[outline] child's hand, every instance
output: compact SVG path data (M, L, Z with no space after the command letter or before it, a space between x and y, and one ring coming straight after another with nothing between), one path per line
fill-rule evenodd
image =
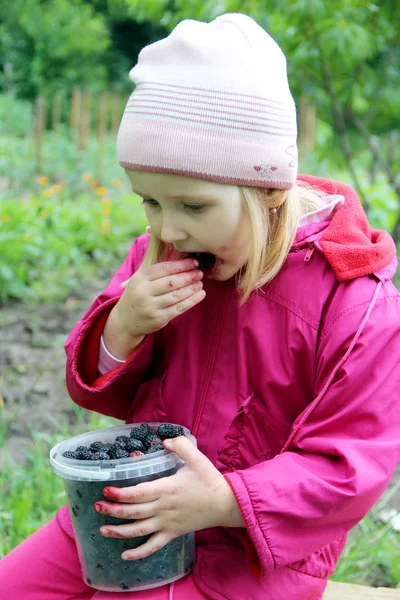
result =
M125 551L121 557L127 560L137 560L148 556L165 546L171 540L184 534L211 527L219 526L244 527L244 523L234 494L230 486L223 476L206 457L185 436L164 441L165 447L177 453L186 463L175 475L125 488L105 487L102 495L121 504L99 501L94 505L97 512L119 518L137 520L132 523L115 526L108 525L101 527L100 532L107 537L130 538L152 534L148 541L137 548Z
M174 318L190 309L203 300L205 296L202 283L203 273L198 267L198 262L190 258L181 260L168 261L141 268L131 276L120 299L111 312L104 331L105 343L108 349L119 358L125 358L141 341L145 335L156 331L162 328Z

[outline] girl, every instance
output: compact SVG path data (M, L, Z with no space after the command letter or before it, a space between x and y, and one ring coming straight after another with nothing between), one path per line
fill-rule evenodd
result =
M148 542L121 555L131 562L150 555L177 536L196 530L197 562L192 574L169 586L125 595L135 599L320 600L351 528L364 517L388 485L399 457L400 297L391 280L397 266L394 242L386 232L371 230L354 190L336 182L297 175L296 112L287 81L285 57L275 42L248 16L228 13L208 24L183 20L168 37L145 48L130 75L136 86L123 115L117 143L120 164L125 168L135 193L141 195L151 231L135 241L124 264L67 339L67 384L72 399L81 406L130 422L172 422L187 426L198 440L198 450L182 436L164 443L185 460L185 467L174 476L124 489L105 487L94 509L104 514L133 520L132 524L103 527L103 536L132 538L151 533ZM68 508L63 507L57 517L0 562L2 599L53 600L117 598L117 594L90 589L81 578Z

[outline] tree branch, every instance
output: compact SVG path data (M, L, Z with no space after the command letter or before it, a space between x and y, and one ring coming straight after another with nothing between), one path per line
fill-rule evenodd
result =
M399 201L400 206L400 186L393 171L382 154L374 138L370 133L362 121L354 115L350 115L355 126L367 143L371 151L373 157L376 162L380 164L388 179ZM395 241L396 245L400 242L400 209L392 232L392 235Z
M331 100L332 111L334 120L339 136L340 145L357 190L362 200L366 212L368 212L369 204L361 186L359 179L356 172L348 139L347 130L345 122L338 98L335 92L332 79L324 57L323 57L321 48L319 46L319 50L321 59L321 67L325 88Z

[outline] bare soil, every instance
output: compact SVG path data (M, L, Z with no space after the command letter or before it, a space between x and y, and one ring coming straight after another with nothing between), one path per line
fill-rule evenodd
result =
M0 309L0 395L4 404L4 413L6 433L6 441L0 452L3 456L10 455L18 462L22 462L26 454L26 448L33 445L31 432L36 431L45 432L51 436L66 425L72 433L78 424L76 411L67 391L65 383L65 353L63 345L68 334L75 324L80 319L96 296L106 287L109 277L93 282L76 292L58 304L33 306L17 303L8 305Z
M111 274L105 274L102 278L84 287L56 305L29 306L17 303L9 305L0 309L0 401L4 401L4 408L6 439L1 449L1 456L10 455L18 462L23 462L27 446L33 445L31 431L40 431L52 435L66 425L72 433L78 425L76 411L65 387L65 354L63 346L67 335L95 298L106 286ZM400 464L386 493L389 497L387 507L400 510L400 486L394 495L389 492L400 480Z

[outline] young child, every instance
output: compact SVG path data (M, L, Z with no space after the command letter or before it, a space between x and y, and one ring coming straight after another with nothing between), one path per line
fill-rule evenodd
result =
M198 450L183 436L164 443L187 463L175 476L129 488L106 487L93 510L135 522L102 529L103 535L131 538L152 533L146 544L122 554L128 561L146 557L180 534L196 531L197 563L192 573L171 585L123 596L137 600L186 600L206 598L218 600L320 600L350 531L368 512L389 484L400 454L400 301L392 280L397 265L395 245L387 232L371 230L354 190L333 181L297 175L296 112L287 81L285 57L275 42L250 17L229 13L208 24L189 20L181 22L168 37L144 48L130 76L136 85L122 120L117 145L120 164L125 168L135 194L141 195L151 231L135 241L124 264L67 339L67 384L72 399L80 406L130 422L168 422L186 425L198 440ZM93 590L82 581L68 508L64 506L54 519L0 562L2 598L10 600L52 600L120 598L117 594Z

